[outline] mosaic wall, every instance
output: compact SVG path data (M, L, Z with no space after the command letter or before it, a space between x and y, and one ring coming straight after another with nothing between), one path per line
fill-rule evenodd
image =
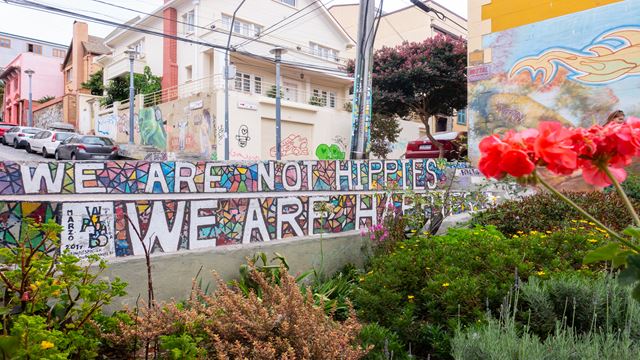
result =
M227 192L232 193L300 191L377 191L389 188L412 189L435 189L446 181L446 170L455 165L430 159L420 160L360 161L356 160L344 161L319 160L280 162L271 161L247 163L191 162L174 161L163 162L141 161L73 162L28 163L0 162L0 195L45 194L100 194L175 193L214 193ZM458 167L468 168L468 164L454 164Z
M55 220L64 228L61 234L62 248L80 257L94 254L106 258L144 255L143 243L155 254L303 237L325 233L336 233L364 229L382 220L384 211L392 206L404 211L412 205L405 192L411 190L425 193L437 204L437 197L452 183L465 191L451 193L445 211L449 214L479 210L496 200L491 194L465 192L480 174L468 165L429 160L403 161L309 161L242 163L193 162L95 162L26 163L0 162L0 240L3 246L12 246L25 230L24 218L31 218L38 221ZM90 200L80 202L76 196L69 197L69 202L50 196L51 202L19 202L20 196L29 194L91 194ZM149 193L166 193L161 199L139 200ZM186 193L211 193L205 198L190 198ZM112 195L131 194L125 198Z

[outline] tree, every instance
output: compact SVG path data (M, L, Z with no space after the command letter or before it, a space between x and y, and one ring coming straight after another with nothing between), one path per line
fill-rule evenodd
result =
M89 89L92 95L100 96L104 95L103 74L103 69L99 69L101 70L95 72L89 77L88 81L81 84L84 89Z
M45 103L51 100L55 99L55 96L47 95L35 101L41 104Z
M391 152L391 145L395 143L401 131L398 121L395 117L389 116L385 116L374 114L372 118L371 131L371 153L380 158L386 159L389 152Z
M129 96L129 74L110 80L105 89L106 94L101 103L104 105L109 105L116 101L128 100ZM150 94L161 90L161 77L153 75L149 67L145 66L143 74L134 74L134 87L137 94Z
M440 158L444 155L443 145L433 138L428 119L435 115L452 116L455 110L465 108L467 100L467 83L466 76L467 54L466 42L462 39L439 35L418 43L404 43L393 48L385 47L375 52L373 66L373 111L384 117L398 117L403 118L415 116L425 125L426 135L440 151Z

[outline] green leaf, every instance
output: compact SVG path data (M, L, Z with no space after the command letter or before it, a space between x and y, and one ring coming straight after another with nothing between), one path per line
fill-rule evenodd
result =
M630 236L636 239L640 239L640 228L630 226L623 231L623 234Z
M632 250L625 250L627 251L618 252L620 253L616 254L612 261L612 267L617 268L627 264L627 262L628 256L634 254Z
M588 264L601 261L606 261L613 260L616 255L620 252L619 244L615 243L611 243L606 245L589 252L585 257L583 261L584 264Z

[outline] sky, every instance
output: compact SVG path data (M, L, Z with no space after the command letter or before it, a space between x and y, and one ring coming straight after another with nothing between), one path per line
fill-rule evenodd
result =
M54 14L24 8L0 2L0 31L66 45L71 41L72 27L74 19ZM112 21L123 23L139 14L107 5L99 2L104 2L136 9L143 12L150 12L159 7L163 4L164 0L48 0L44 1L36 1L39 3ZM437 0L440 4L466 18L467 14L467 0ZM89 26L89 31L91 35L104 37L112 31L113 27L92 23L88 20ZM411 5L410 0L384 0L384 11L387 12ZM328 6L345 3L352 3L352 0L323 0ZM206 20L209 22L213 19L200 19L200 23ZM226 1L240 1L238 0L222 0Z

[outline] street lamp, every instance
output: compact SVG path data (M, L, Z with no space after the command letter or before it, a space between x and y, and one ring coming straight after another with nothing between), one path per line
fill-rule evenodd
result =
M280 66L281 58L282 54L286 53L286 49L281 47L277 47L269 51L270 53L275 55L276 71L276 140L276 160L281 160L281 107L280 84Z
M29 79L29 90L28 107L28 111L27 126L31 127L32 125L33 116L32 107L32 75L36 72L32 69L28 69L24 72L28 75Z
M130 76L129 99L129 144L134 144L134 90L134 62L135 58L138 53L135 49L130 49L123 52L128 55L130 63Z

